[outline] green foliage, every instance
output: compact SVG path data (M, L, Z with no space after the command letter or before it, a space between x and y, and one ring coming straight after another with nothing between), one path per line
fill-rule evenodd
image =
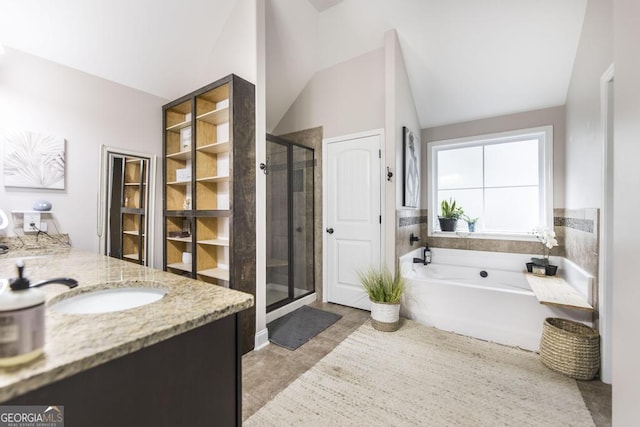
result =
M445 200L441 201L441 213L440 217L450 219L458 219L464 215L464 212L461 206L456 206L456 201L450 197L449 201Z
M474 224L480 219L478 218L471 218L465 214L462 218L463 218L463 220L470 224Z
M380 271L370 268L365 272L358 272L359 279L370 299L375 302L399 303L405 288L404 279L397 273L394 278L386 268Z

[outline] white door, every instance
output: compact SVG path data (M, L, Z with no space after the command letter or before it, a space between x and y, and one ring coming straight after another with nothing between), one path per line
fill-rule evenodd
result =
M380 268L381 241L380 150L381 135L376 134L337 141L331 140L327 145L326 213L325 228L327 259L327 301L339 304L369 310L370 303L359 282L358 273L371 267Z

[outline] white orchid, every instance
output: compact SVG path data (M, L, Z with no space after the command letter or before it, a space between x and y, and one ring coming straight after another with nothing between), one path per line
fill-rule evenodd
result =
M542 252L543 258L532 258L532 261L540 265L548 265L548 261L550 250L554 247L558 245L555 232L551 229L547 227L543 227L537 226L532 232L536 237L542 244Z

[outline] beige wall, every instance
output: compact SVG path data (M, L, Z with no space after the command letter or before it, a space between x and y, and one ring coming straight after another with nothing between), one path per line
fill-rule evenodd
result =
M640 407L637 400L640 395L640 371L638 364L640 357L640 336L637 329L640 324L640 310L637 305L640 300L640 287L637 267L640 250L640 231L633 225L640 210L640 169L637 164L640 157L640 52L637 45L640 38L640 27L637 22L640 15L640 3L636 0L613 0L615 83L614 155L614 189L613 318L613 425L618 427L635 426L640 418Z
M305 129L323 126L325 139L384 127L384 50L381 48L316 73L303 90L271 133L278 135L285 134Z
M548 125L553 125L554 147L553 161L554 165L553 175L554 197L554 207L563 207L565 198L564 186L565 180L564 168L565 154L565 110L563 106L549 108L466 122L424 129L422 131L422 140L425 145L429 142L502 132Z
M388 268L393 271L395 267L397 257L401 256L420 245L426 240L426 213L419 208L426 207L426 176L424 172L426 164L425 160L426 150L422 146L421 157L420 207L415 208L403 208L403 127L407 127L420 139L420 124L399 40L395 30L389 30L385 35L385 132L386 136L385 151L385 166L389 166L394 174L392 181L386 181L385 206L386 223L385 234L386 241L396 243L386 245L385 259ZM421 235L422 241L412 246L408 243L409 236L412 232L416 235Z
M581 35L568 92L566 106L566 161L565 165L566 183L566 198L564 207L569 208L602 207L602 158L603 152L600 110L600 78L613 61L612 41L613 33L611 0L588 1Z
M98 169L101 144L160 155L162 151L162 121L161 106L168 101L157 97L8 48L6 53L0 60L0 128L29 130L63 137L66 141L66 187L62 191L9 188L4 187L0 174L0 208L6 211L30 209L36 199L46 199L52 203L52 210L62 232L69 233L73 247L98 252L97 218ZM156 266L160 266L162 257L162 239L156 239ZM161 218L161 185L157 185L156 218ZM156 221L156 234L161 235L163 221ZM159 162L157 176L159 180L162 168ZM0 171L2 167L3 156L0 156Z

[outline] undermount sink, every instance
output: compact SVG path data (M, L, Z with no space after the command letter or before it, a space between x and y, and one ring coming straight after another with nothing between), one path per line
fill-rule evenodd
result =
M69 314L96 314L121 311L147 305L162 299L168 290L162 288L148 287L117 287L109 289L103 289L80 293L77 295L64 298L59 301L52 304L50 308L58 312Z

